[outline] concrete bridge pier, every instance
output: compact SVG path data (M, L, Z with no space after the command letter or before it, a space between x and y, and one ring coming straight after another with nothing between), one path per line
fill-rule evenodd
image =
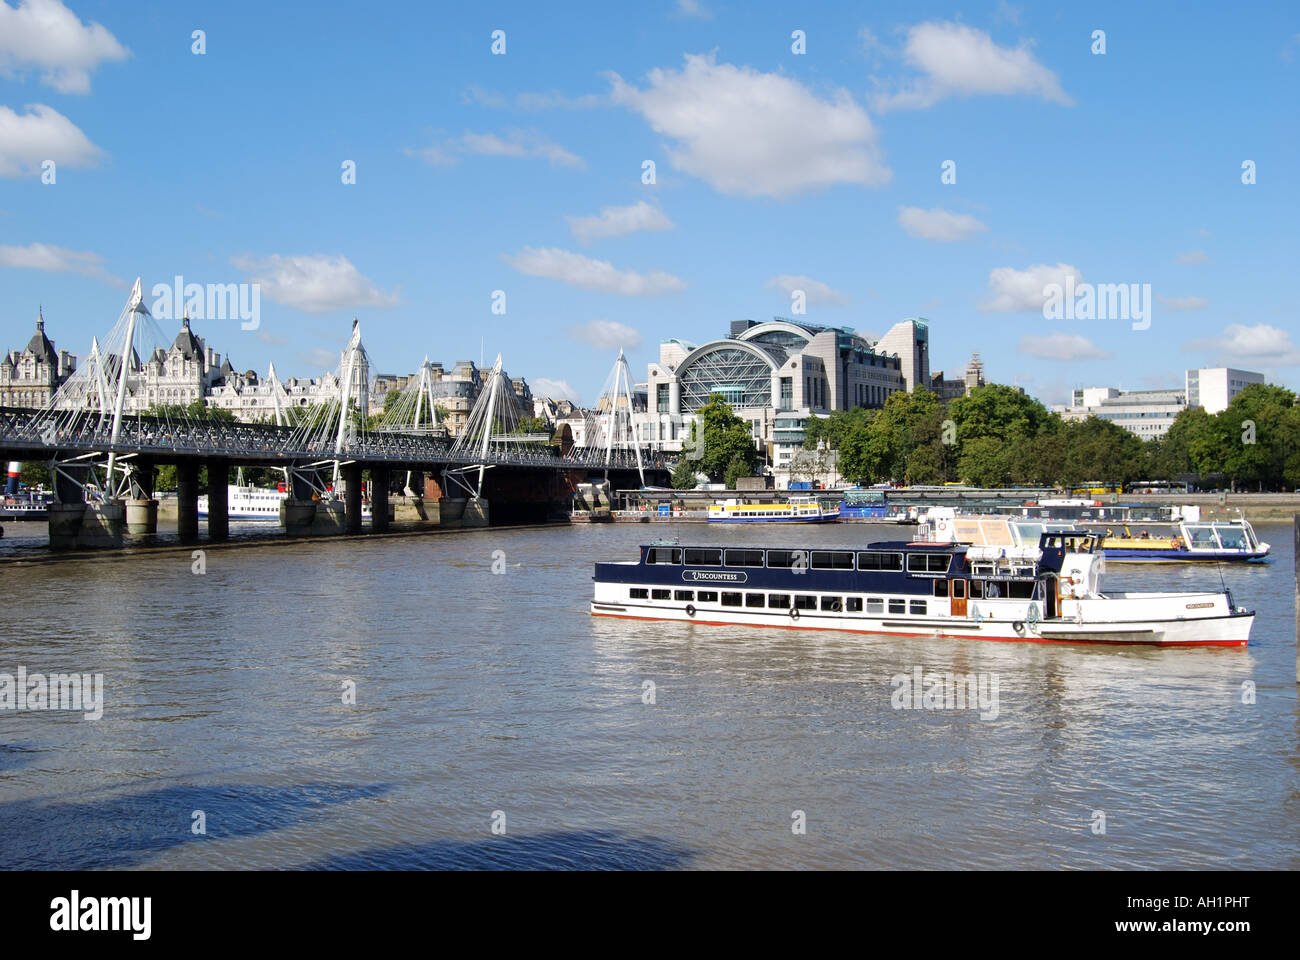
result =
M50 546L54 549L68 549L76 545L76 540L84 519L86 505L82 488L64 473L71 473L79 479L84 477L85 469L66 465L54 473L54 482L57 502L50 504L48 508L48 523Z
M280 504L280 520L287 535L297 537L311 535L317 504L312 497L313 492L309 483L296 471L290 470L289 475L290 483L289 496Z
M132 535L156 535L159 509L159 503L154 497L155 468L152 462L136 461L135 482L142 496L126 500L126 532Z
M199 468L198 461L193 459L180 460L177 466L177 525L179 538L182 543L189 544L197 542L199 538L198 505L198 472Z
M371 469L372 485L372 519L371 528L372 532L386 532L390 526L390 510L389 495L390 473L389 469L384 467L379 467Z
M362 465L358 462L352 462L343 468L343 477L345 485L345 522L346 532L350 534L359 534L362 530Z
M221 458L212 458L207 461L208 473L207 493L208 497L208 536L210 540L220 542L229 539L229 507L228 484L229 461Z

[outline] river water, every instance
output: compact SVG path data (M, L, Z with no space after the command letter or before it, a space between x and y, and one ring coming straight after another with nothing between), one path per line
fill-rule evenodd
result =
M237 545L206 549L202 574L187 548L51 560L14 525L0 555L6 611L0 671L103 673L103 719L70 712L0 710L0 861L7 867L267 868L572 867L650 868L1300 868L1300 722L1295 685L1294 584L1290 526L1259 525L1275 550L1272 564L1221 570L1236 599L1260 612L1248 649L1134 650L696 626L594 618L587 614L593 559L628 559L648 537L678 536L685 542L857 544L900 536L897 528L840 523L814 530L657 524L531 528ZM922 672L978 675L998 682L998 712L895 709L892 676ZM1106 587L1150 590L1218 588L1218 568L1112 565Z

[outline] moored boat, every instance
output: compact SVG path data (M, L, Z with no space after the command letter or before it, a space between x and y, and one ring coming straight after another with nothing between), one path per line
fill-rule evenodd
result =
M1042 532L1034 543L976 546L963 543L883 542L852 550L690 546L659 542L641 546L637 561L595 563L592 615L724 625L832 630L876 634L1041 642L1190 646L1246 646L1255 614L1234 604L1230 591L1183 593L1102 593L1099 583L1105 565L1097 534L1072 530Z
M738 499L729 499L720 504L713 504L708 508L708 522L739 523L797 523L834 521L839 519L839 507L826 508L814 497L792 497L784 503L746 503Z

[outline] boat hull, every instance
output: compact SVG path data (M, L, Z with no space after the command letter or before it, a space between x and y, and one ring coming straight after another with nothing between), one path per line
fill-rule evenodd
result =
M1024 621L978 619L912 620L903 618L846 616L808 611L796 616L779 612L698 610L692 615L683 604L654 605L592 601L589 608L592 615L627 619L683 622L701 626L738 626L762 628L812 630L905 637L931 637L937 639L972 639L1009 642L1195 647L1200 646L1246 647L1255 614L1239 612L1209 618L1157 621L1113 621L1102 623L1081 623L1059 617L1028 624Z
M1131 563L1136 562L1189 563L1206 562L1266 562L1269 552L1215 551L1193 551L1174 549L1141 549L1105 547L1104 551L1107 562Z
M741 516L708 517L708 523L739 524L799 524L833 522L840 519L838 513L829 514L802 516L780 517L757 517L753 518Z

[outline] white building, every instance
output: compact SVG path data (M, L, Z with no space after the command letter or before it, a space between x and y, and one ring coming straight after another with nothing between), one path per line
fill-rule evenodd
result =
M858 407L881 408L892 393L929 384L927 323L916 319L900 322L877 342L844 327L822 327L781 317L768 322L734 321L728 337L698 345L677 339L661 342L659 362L648 364L646 413L637 416L640 439L653 448L679 452L697 412L715 394L721 395L739 417L749 422L755 444L765 453L773 470L785 470L805 439L803 428L809 416Z
M43 408L55 393L76 369L76 357L69 355L66 350L56 352L54 344L44 333L43 311L39 311L35 332L24 350L8 352L0 357L0 406Z
M1185 385L1188 405L1192 407L1201 406L1210 414L1216 414L1227 408L1232 400L1249 385L1266 383L1264 376L1259 373L1231 368L1203 368L1196 370L1187 370L1185 374Z
M1167 433L1176 418L1187 407L1185 392L1177 389L1162 390L1127 391L1108 387L1074 389L1071 406L1053 408L1068 421L1082 421L1093 416L1116 423L1144 440L1160 437Z

